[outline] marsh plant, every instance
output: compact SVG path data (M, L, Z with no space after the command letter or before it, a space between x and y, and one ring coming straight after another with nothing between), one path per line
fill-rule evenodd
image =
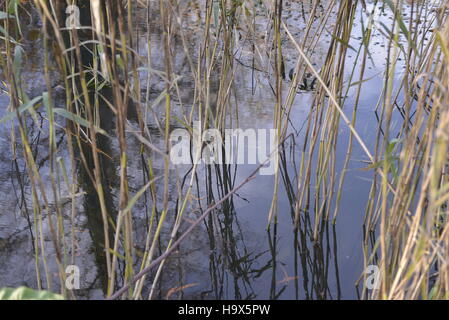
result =
M0 287L19 287L23 278L27 286L60 294L63 298L156 299L166 298L263 299L449 299L449 148L449 6L446 0L187 0L0 0L0 124L2 153L0 157L0 270ZM73 265L81 283L73 284Z

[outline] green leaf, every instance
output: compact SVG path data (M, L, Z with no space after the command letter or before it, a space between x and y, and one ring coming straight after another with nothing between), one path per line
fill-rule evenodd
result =
M219 21L219 16L220 6L218 2L214 2L213 5L214 24L214 28L217 30L218 29Z
M23 58L24 50L20 45L15 47L14 55L13 68L14 74L15 74L17 79L20 78L20 75L23 64Z
M25 103L19 107L19 114L21 114L28 110L30 110L33 106L41 101L42 97L43 96L38 96L32 100ZM16 117L16 112L9 112L1 119L0 120L0 124L1 124L10 120L14 119L15 115Z
M54 111L54 113L58 114L63 117L72 121L82 126L89 128L90 126L89 122L85 119L65 109L60 108L56 108L52 110ZM102 129L97 126L94 126L95 130L99 133L105 136L109 135Z
M46 291L37 291L23 286L15 289L11 288L4 288L0 290L0 300L64 300L63 295L56 294Z

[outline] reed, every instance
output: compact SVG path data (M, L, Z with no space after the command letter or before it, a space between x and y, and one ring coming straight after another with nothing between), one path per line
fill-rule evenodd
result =
M445 1L386 0L382 1L301 1L303 12L300 32L290 18L292 2L280 0L151 1L0 0L0 56L2 92L10 102L0 125L9 127L11 160L16 168L21 195L21 207L34 252L37 288L57 292L69 300L79 298L77 292L66 288L66 267L78 263L78 219L86 217L104 297L112 299L155 299L181 293L194 285L182 283L178 288L163 288L164 276L176 265L177 251L195 233L209 242L212 291L218 300L225 297L221 280L230 265L236 286L249 287L256 271L249 249L236 245L244 235L238 224L236 205L239 190L257 178L259 167L244 179L235 164L194 164L186 170L170 162L171 132L182 127L199 140L194 123L199 120L200 130L218 129L224 137L226 128L239 128L250 97L239 98L242 77L251 83L252 96L261 88L270 88L272 100L261 103L270 104L269 123L277 132L276 164L270 205L265 212L271 259L264 268L272 270L270 299L282 297L285 282L294 281L296 296L319 299L342 298L337 247L337 229L345 202L352 197L346 191L356 152L364 157L358 164L370 177L360 244L364 268L378 264L381 277L379 289L367 288L367 274L360 270L361 299L449 299L448 157L449 133L449 7ZM295 276L278 279L280 265L276 260L281 201L287 201L293 237ZM41 72L46 88L36 96L30 96L25 77L27 38L36 28L42 52ZM370 108L377 124L366 131L360 121L364 96L373 94L369 84L372 79L383 81ZM387 42L385 61L374 61L372 40L380 36ZM306 115L302 130L296 131L298 98L309 96L309 104L300 106ZM67 27L73 7L80 8L80 29ZM200 141L190 157L197 160L203 152L204 143ZM254 293L236 289L236 298L253 298ZM227 266L215 251L218 246L225 254ZM336 295L329 287L330 277L336 281ZM56 264L57 278L52 276L52 264ZM378 10L392 18L383 20ZM374 76L370 70L374 64L378 71ZM312 77L312 87L303 85ZM40 140L32 128L38 128Z

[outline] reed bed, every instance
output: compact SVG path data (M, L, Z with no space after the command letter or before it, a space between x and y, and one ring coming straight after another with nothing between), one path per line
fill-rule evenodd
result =
M241 235L234 200L245 185L258 178L258 167L242 180L233 164L194 164L184 171L170 162L171 132L184 127L195 138L195 121L200 122L200 131L215 127L224 135L226 128L239 128L239 117L245 106L237 98L239 72L246 69L255 91L265 81L273 98L269 123L277 132L276 162L271 204L263 217L270 242L272 258L275 262L280 200L287 197L295 240L293 247L303 274L296 274L293 281L299 288L299 279L309 272L313 278L303 280L307 299L341 298L337 253L335 229L341 215L342 199L351 196L344 193L355 147L364 154L360 167L371 176L364 215L362 247L364 269L376 264L380 271L380 287L373 289L367 286L369 274L360 269L358 285L360 299L447 299L449 292L448 154L449 134L449 7L445 1L391 0L314 0L301 2L304 11L300 28L289 18L292 2L284 0L146 1L104 1L0 0L1 92L9 98L0 126L8 126L11 161L19 174L21 219L25 219L34 253L37 288L61 293L66 299L78 299L80 293L63 285L67 279L66 267L79 261L77 222L81 215L86 218L104 298L115 299L143 299L170 298L195 285L189 284L168 288L162 285L164 274L173 272L178 250L192 236L208 239L211 253L221 247L227 258L227 266L220 265L222 257L212 256L210 264L215 297L221 297L224 269L229 268L245 286L250 286L251 260L239 264L250 252L235 245ZM376 137L368 142L359 125L360 103L369 85L374 33L380 34L387 42L385 59L375 78L383 83L371 107L376 126L368 129ZM29 38L34 35L40 40L44 91L30 96L23 67ZM292 134L295 103L306 76L314 79L314 87L306 90L311 99L301 136ZM276 264L267 265L274 274L269 298L280 298L283 290L276 289ZM336 274L337 294L331 295L328 280L331 268ZM200 140L199 148L191 151L193 160L201 155L203 145ZM78 26L67 28L69 18L80 18ZM143 28L149 34L143 44L138 33ZM240 291L235 293L236 298L253 297ZM325 48L325 54L317 58L316 53L320 46ZM67 10L69 5L80 9L79 15ZM158 32L160 40L155 43L152 32ZM190 96L182 95L187 82ZM295 63L288 67L287 58Z

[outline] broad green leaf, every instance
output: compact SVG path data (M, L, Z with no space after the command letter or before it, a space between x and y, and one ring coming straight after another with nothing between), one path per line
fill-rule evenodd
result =
M54 113L58 114L63 117L72 121L82 126L89 128L90 126L89 122L85 119L65 109L60 108L56 108L52 110L54 111ZM108 134L102 129L97 126L94 126L95 130L99 133L103 135L108 136Z
M15 289L11 288L4 288L0 290L0 300L62 300L64 299L62 295L56 294L46 291L37 291L23 286Z

